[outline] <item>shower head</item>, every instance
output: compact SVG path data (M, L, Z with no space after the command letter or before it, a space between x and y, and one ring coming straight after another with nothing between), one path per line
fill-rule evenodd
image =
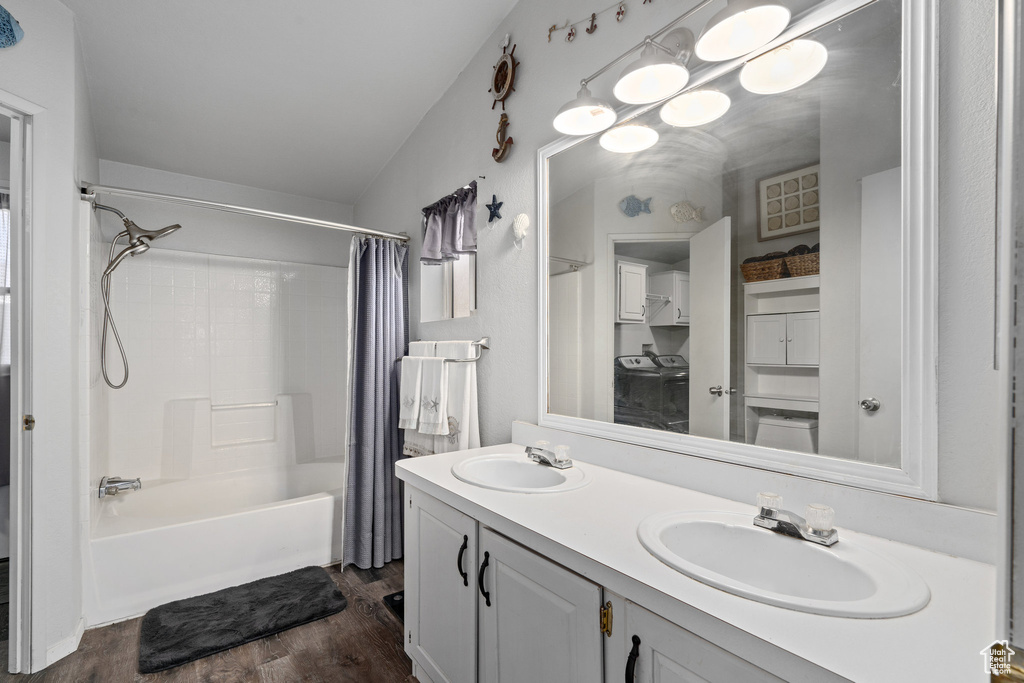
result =
M124 218L124 223L128 236L130 246L136 246L143 244L143 240L150 242L165 236L181 228L180 224L176 224L157 230L146 230L141 228L128 218Z
M140 243L136 245L130 245L124 249L115 257L111 259L103 273L104 277L109 276L124 259L129 255L133 256L147 251L150 247L148 243L140 240Z

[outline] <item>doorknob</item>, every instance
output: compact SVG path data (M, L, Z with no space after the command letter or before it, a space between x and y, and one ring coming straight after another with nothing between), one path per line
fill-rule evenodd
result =
M860 401L860 407L864 410L869 412L873 412L878 411L880 407L880 403L878 399L870 397Z
M723 389L721 385L717 385L709 388L709 393L712 395L716 395L720 397L723 395Z

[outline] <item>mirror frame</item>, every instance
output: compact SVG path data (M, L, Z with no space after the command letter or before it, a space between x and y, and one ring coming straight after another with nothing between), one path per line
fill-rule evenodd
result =
M539 149L537 157L538 264L538 425L678 453L873 490L936 501L938 431L937 406L937 206L938 186L937 163L937 0L902 0L902 201L901 467L897 468L824 455L795 452L560 415L548 412L549 207L549 158L597 136L561 138ZM870 4L874 0L833 0L814 7L796 18L776 40L743 58L704 66L693 73L684 92L697 88L757 56ZM645 113L663 102L620 110L620 122Z

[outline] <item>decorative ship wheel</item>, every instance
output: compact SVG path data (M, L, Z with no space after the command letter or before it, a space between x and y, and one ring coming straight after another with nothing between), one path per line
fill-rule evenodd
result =
M494 72L492 78L492 85L488 92L493 93L494 102L492 104L492 109L500 101L504 112L504 101L514 90L514 85L516 69L519 64L513 56L517 45L512 45L512 50L507 53L505 52L508 46L507 41L503 47L503 53L494 67Z

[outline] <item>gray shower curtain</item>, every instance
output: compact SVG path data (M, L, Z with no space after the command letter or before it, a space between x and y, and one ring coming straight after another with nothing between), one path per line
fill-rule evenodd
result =
M401 491L393 467L402 456L402 436L398 426L398 360L406 354L408 347L408 247L393 240L369 237L353 237L350 259L350 369L348 478L345 505L343 562L360 568L381 567L387 562L401 557L403 549Z

